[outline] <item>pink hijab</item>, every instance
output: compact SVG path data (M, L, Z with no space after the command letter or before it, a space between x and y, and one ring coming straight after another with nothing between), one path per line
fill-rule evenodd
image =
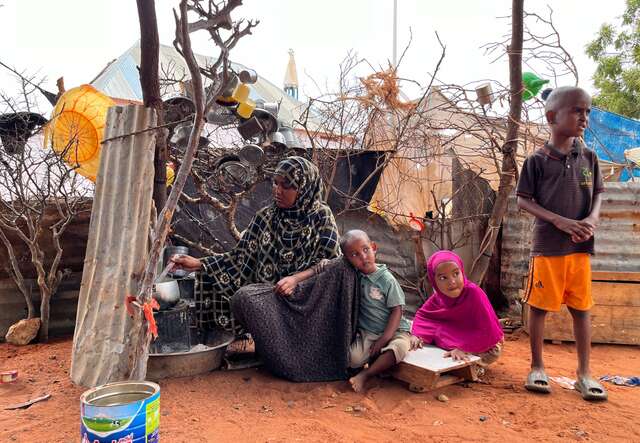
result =
M427 344L432 344L446 350L451 350L456 348L469 353L479 353L486 352L498 343L504 336L497 317L484 291L466 278L462 262L458 255L450 251L439 251L431 256L427 263L428 277L433 287L434 292L418 311L415 316L412 327L412 334L419 337ZM444 262L455 262L463 273L464 287L459 297L453 298L446 296L437 289L435 274L437 266Z

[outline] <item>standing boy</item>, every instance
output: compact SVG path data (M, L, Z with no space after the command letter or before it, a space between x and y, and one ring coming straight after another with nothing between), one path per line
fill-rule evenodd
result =
M385 265L376 264L376 245L363 230L351 230L341 237L340 245L343 253L347 259L358 271L361 294L357 324L357 337L351 345L349 356L350 368L361 368L370 361L370 365L349 380L354 391L359 392L363 391L367 380L371 377L386 371L405 358L406 353L416 344L411 340L410 323L403 316L405 297L401 287Z
M607 394L603 386L591 377L589 364L590 356L590 318L589 311L592 306L590 255L594 253L594 233L599 217L603 185L596 154L585 147L581 140L588 123L592 97L585 91L576 87L560 87L552 91L546 102L545 112L551 133L550 141L525 160L517 188L518 206L536 217L531 250L532 257L525 301L530 307L529 327L532 358L531 367L525 386L530 391L550 393L549 380L545 372L542 356L544 320L547 311L559 311L562 304L566 305L572 317L578 356L577 380L575 386L585 400L606 400Z

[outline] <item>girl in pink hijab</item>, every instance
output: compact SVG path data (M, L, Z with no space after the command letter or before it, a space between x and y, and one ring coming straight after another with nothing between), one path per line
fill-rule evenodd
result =
M470 353L481 357L481 364L485 366L496 361L501 352L503 341L503 333L497 317L484 291L476 285L466 279L462 262L458 255L450 251L439 251L431 256L427 263L427 271L434 293L417 312L414 319L411 332L426 344L432 344L448 351L447 355L456 360L466 360Z

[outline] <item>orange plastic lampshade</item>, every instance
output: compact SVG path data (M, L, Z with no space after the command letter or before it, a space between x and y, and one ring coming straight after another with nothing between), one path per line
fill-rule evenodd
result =
M56 104L50 121L45 128L45 144L61 155L70 166L75 168L76 172L95 182L99 166L100 150L108 109L116 104L112 99L98 91L92 85L83 85L69 90L62 95Z

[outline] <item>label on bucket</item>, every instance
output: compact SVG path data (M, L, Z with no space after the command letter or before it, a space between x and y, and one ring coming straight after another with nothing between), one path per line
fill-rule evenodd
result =
M81 443L155 443L159 442L160 393L158 392L149 398L123 405L111 406L96 406L85 404L81 405Z

